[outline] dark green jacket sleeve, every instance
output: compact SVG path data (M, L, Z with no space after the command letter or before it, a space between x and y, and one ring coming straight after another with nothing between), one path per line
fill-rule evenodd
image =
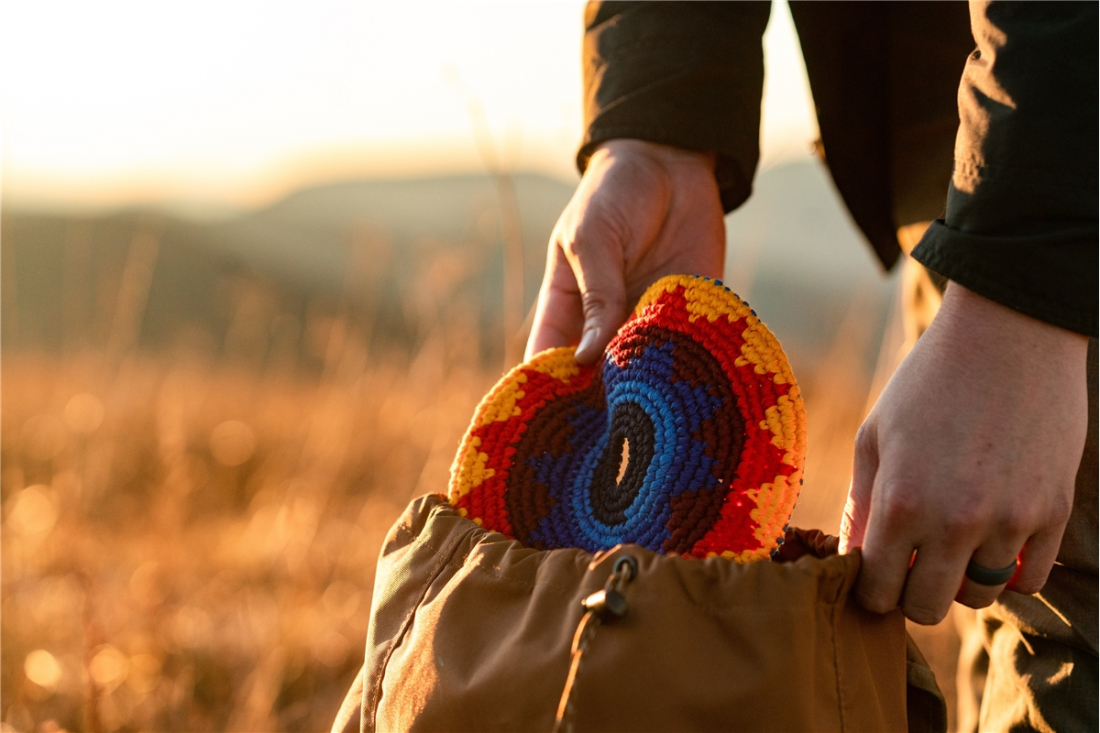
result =
M769 2L591 2L586 10L584 48L584 105L587 130L576 160L582 173L597 144L614 138L633 138L718 154L716 174L725 211L734 209L748 198L759 156L759 134L763 71L762 37L770 12Z
M967 61L959 90L960 127L956 143L955 164L944 219L934 222L912 255L933 270L986 297L1047 322L1088 335L1097 335L1098 285L1098 184L1097 3L975 2L971 4L972 31L978 47Z

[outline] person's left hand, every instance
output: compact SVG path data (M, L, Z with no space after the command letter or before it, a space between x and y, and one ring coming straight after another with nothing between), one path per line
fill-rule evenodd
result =
M953 599L975 608L990 605L1007 586L980 585L963 576L970 560L993 570L1009 566L1017 557L1020 564L1007 589L1030 594L1042 589L1056 557L1073 502L1075 474L1082 455L1087 426L1086 337L1020 314L951 282L938 315L897 370L861 428L857 440L852 484L841 530L841 552L862 546L863 565L855 593L866 609L882 613L898 607L916 623L933 624L945 618Z

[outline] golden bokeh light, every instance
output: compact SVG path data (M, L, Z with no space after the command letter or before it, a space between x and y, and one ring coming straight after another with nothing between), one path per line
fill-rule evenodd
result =
M42 534L52 529L58 518L57 508L49 495L50 491L49 487L39 484L27 488L15 495L7 520L9 527L15 532L24 536Z
M216 426L212 431L210 437L210 449L215 459L221 464L228 467L238 466L249 460L252 456L256 446L255 436L251 427L243 421L237 420L228 420Z
M130 668L130 660L128 656L113 645L105 644L95 649L88 667L88 671L95 684L104 692L111 692L126 679Z
M156 656L148 653L139 653L130 658L126 681L126 685L142 695L153 691L157 686L160 680L160 675L162 667L161 662Z
M104 416L104 408L101 400L91 393L83 392L72 396L65 406L63 416L66 424L74 433L87 434L94 432L102 423Z
M38 649L27 655L24 664L24 671L29 680L50 693L56 690L63 676L63 670L61 665L51 653L43 649Z
M132 575L129 584L131 595L138 604L147 608L155 608L165 599L166 589L160 575L160 565L154 561L146 561L137 568Z

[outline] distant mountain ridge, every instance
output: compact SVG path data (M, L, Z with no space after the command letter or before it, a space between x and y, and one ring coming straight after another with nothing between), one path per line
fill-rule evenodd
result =
M265 294L264 318L292 317L304 324L317 303L362 298L370 299L385 333L402 340L417 332L417 289L428 289L441 309L449 302L475 303L483 328L494 328L502 308L500 202L495 180L480 174L416 179L347 181L303 188L266 207L220 222L200 222L164 215L128 211L95 217L31 214L5 209L2 216L5 280L3 345L7 347L59 347L70 341L102 338L134 233L143 228L156 232L159 247L138 342L157 349L171 343L183 332L208 332L211 348L221 349L241 311L242 292L259 287ZM854 289L869 290L871 306L886 311L892 284L881 276L870 250L841 207L825 170L814 161L780 166L758 174L753 199L727 218L729 246L727 282L747 296L773 329L796 348L816 348L829 337ZM536 298L550 232L576 185L534 173L512 175L523 239L525 308Z
M287 269L290 274L330 281L341 276L343 251L355 235L388 239L396 250L405 251L430 241L458 243L499 244L498 201L494 180L484 175L460 175L435 178L351 181L314 186L295 192L271 205L212 228L219 243L229 251ZM513 177L527 259L541 261L553 224L573 193L573 186L556 179L534 174L518 174ZM535 285L542 268L536 268Z

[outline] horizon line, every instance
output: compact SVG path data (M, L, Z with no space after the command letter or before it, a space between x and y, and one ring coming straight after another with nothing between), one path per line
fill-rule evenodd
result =
M106 195L88 195L89 186L73 182L59 185L43 182L29 187L31 191L21 191L9 183L11 175L5 174L0 181L0 211L13 214L71 216L107 216L136 211L156 212L192 220L218 220L253 211L260 211L302 191L343 184L401 182L483 177L489 179L496 175L477 163L433 168L413 166L402 171L382 168L373 170L330 170L327 176L318 169L298 175L287 173L279 177L282 181L264 186L229 186L228 190L237 189L237 196L215 194L204 196L184 193L201 187L163 179L155 184L147 180L119 181ZM561 167L534 164L518 167L505 173L510 176L539 177L575 186L580 180L579 174L567 175ZM802 155L787 154L761 160L756 172L757 176L773 168L810 162L814 157L808 151Z

